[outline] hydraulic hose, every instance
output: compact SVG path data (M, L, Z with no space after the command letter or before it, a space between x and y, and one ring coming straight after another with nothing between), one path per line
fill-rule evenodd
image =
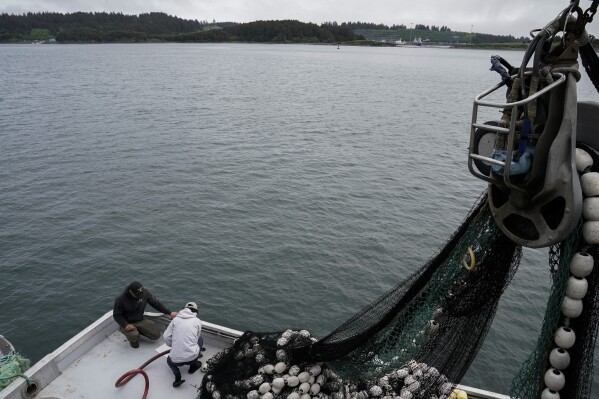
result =
M170 353L170 349L158 354L154 356L139 367L139 368L131 370L122 375L115 383L115 387L119 388L124 385L133 378L136 374L142 374L144 378L145 382L145 387L142 399L146 399L149 391L149 378L147 374L143 369L155 360L165 355L166 354Z

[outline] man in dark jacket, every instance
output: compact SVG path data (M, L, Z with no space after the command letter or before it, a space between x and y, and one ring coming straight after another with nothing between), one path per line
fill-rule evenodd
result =
M119 331L123 333L133 348L139 347L139 338L140 334L152 340L156 340L161 337L161 332L155 322L144 317L145 308L148 303L157 310L174 318L179 312L172 312L166 307L153 295L143 287L141 283L134 281L128 285L124 292L115 299L113 314L113 318L120 326Z

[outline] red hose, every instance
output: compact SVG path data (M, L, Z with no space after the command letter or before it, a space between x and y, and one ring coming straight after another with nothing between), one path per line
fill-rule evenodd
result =
M122 375L116 382L114 386L118 388L124 385L133 378L136 374L143 374L145 381L145 387L142 399L146 399L149 389L149 378L147 374L143 369L152 362L157 359L165 355L166 354L170 353L170 349L156 355L144 363L143 365L136 369L131 370Z

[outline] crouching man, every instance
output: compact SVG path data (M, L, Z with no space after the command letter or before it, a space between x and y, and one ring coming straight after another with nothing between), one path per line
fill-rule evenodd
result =
M167 345L171 347L171 351L167 359L167 363L176 377L172 387L179 387L185 380L181 380L180 366L189 365L189 373L192 374L198 370L201 366L201 362L198 358L202 357L201 352L203 349L203 339L201 335L202 324L201 320L197 317L198 308L196 303L192 302L188 302L185 306L170 323L163 335Z
M157 310L172 317L176 316L178 312L172 312L165 306L153 295L149 291L144 288L140 282L134 281L127 286L124 292L115 299L113 311L113 318L120 326L119 330L127 339L133 348L139 348L139 336L142 335L152 340L156 340L160 338L161 332L156 323L143 315L147 304L149 304Z

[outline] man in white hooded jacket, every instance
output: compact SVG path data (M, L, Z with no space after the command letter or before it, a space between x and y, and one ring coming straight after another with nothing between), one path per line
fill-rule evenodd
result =
M175 375L175 380L172 387L179 387L185 380L181 380L180 366L189 365L189 373L191 374L198 370L201 366L200 358L203 347L203 339L201 335L202 324L201 320L197 317L197 304L193 302L188 302L185 306L170 323L163 335L167 345L171 347L171 351L167 359L167 363Z

